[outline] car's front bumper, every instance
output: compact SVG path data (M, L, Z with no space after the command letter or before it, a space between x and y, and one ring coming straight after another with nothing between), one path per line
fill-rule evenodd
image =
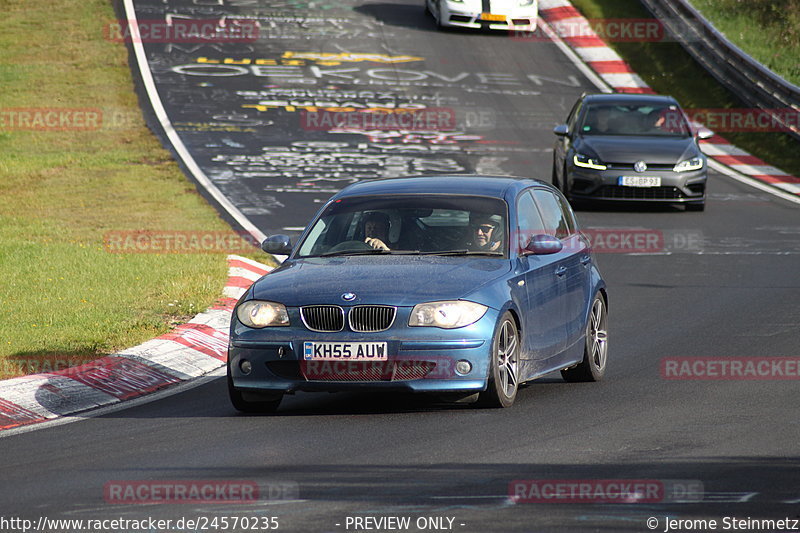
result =
M482 319L470 326L450 330L407 326L407 308L403 314L399 308L396 323L386 331L374 333L359 333L348 331L333 333L320 333L307 330L304 326L250 330L239 325L234 328L228 355L231 377L235 388L242 391L265 392L326 391L330 392L354 390L429 392L478 392L486 389L490 357L491 341L498 313L491 308ZM366 342L387 342L387 361L362 362L343 359L320 361L304 361L304 345L306 341ZM456 363L461 360L469 361L472 370L464 376L456 372ZM243 360L249 361L251 370L246 374L242 369Z
M532 31L536 28L538 12L536 5L494 13L484 13L464 8L456 3L441 2L441 25L446 26L461 27L478 29L482 28L496 30ZM491 18L502 18L502 20L487 20Z
M619 177L636 175L636 171L615 169L599 170L587 169L569 165L567 182L569 189L569 195L572 199L589 200L647 202L674 203L699 203L705 200L707 176L707 167L695 171L679 172L664 170L646 171L642 175L661 177L661 187L639 187L623 186L619 184Z

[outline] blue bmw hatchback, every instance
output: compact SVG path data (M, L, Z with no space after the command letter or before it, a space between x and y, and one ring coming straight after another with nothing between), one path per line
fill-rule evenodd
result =
M295 245L283 235L270 236L261 246L265 251L289 256L281 266L254 283L237 303L232 317L228 363L228 388L233 407L244 412L276 410L284 394L305 391L388 390L444 393L450 397L476 398L484 406L510 407L520 384L558 370L567 381L597 381L605 375L607 356L607 294L585 237L580 233L572 209L558 190L540 180L464 175L382 179L357 183L337 193L320 210Z

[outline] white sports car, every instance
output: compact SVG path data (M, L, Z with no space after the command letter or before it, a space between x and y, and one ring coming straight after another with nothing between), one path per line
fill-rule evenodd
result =
M538 12L538 0L426 0L426 10L431 13L439 27L454 26L472 28L483 28L504 30L531 31L536 28Z

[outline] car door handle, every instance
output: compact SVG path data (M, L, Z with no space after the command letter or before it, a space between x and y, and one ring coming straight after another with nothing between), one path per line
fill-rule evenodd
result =
M562 265L556 268L555 273L558 276L562 276L566 273L567 269L566 267Z
M581 264L585 266L589 264L591 261L591 257L587 255L587 256L582 257L580 260Z

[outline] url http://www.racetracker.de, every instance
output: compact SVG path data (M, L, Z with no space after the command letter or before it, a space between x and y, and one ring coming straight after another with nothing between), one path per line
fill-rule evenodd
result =
M55 519L42 516L35 520L16 517L0 517L0 532L76 533L138 533L143 533L215 531L278 531L280 524L277 517L261 516L256 517L238 516L201 516L189 518L163 519L148 518L136 519L121 518L105 519Z

